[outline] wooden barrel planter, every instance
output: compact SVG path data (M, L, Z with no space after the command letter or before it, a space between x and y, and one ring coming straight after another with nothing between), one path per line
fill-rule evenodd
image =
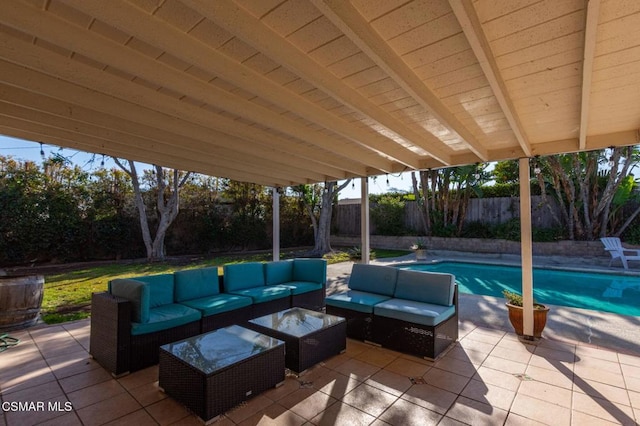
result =
M30 326L36 323L39 315L43 297L44 276L40 275L31 275L29 276L0 276L0 330L8 330L22 328Z

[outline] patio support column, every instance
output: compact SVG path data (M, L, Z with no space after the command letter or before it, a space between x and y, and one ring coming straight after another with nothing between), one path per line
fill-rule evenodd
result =
M273 227L272 243L273 261L277 261L280 260L280 193L280 188L276 187L272 187L272 215Z
M369 210L368 185L368 178L364 176L361 180L361 255L362 253L361 261L364 265L370 263L370 233Z
M529 339L533 339L534 331L533 306L533 287L532 242L531 207L530 180L529 158L519 158L520 201L521 243L522 283L523 309L524 314L523 319L523 335Z

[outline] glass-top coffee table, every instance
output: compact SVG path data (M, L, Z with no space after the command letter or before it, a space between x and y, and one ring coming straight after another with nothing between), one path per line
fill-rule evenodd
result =
M283 341L237 325L234 325L169 344L160 347L159 375L159 387L166 393L198 415L206 423L214 421L218 416L231 408L257 394L282 383L285 379L285 345Z
M292 308L250 320L247 327L286 342L285 366L296 373L301 373L310 367L330 357L346 351L346 320L341 317L301 308Z

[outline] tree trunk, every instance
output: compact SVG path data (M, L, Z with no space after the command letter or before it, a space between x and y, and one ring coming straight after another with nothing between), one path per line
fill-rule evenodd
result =
M351 182L350 178L338 187L336 181L326 182L323 190L319 217L317 223L317 232L315 236L315 242L314 247L310 254L313 256L321 256L333 250L332 249L330 243L330 235L333 204L335 196Z

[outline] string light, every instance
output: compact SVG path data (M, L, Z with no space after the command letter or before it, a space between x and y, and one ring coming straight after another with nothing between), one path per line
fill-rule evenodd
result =
M387 172L386 177L386 185L388 186L390 185L389 180L389 176Z
M608 166L611 168L613 168L615 164L614 155L614 151L615 147L614 146L610 146L609 149L611 149L611 154L608 161Z
M541 169L538 162L539 157L537 154L534 158L534 170L533 168L534 173L536 176L540 174L541 173Z
M43 149L43 144L44 143L40 142L40 154L43 160L45 159L45 153Z
M480 168L480 163L478 162L479 163L475 163L476 168L474 176L476 180L480 180L480 173L479 166Z
M104 163L105 165L104 159L105 155L103 154L102 153L102 157L100 165L103 169L104 167Z

